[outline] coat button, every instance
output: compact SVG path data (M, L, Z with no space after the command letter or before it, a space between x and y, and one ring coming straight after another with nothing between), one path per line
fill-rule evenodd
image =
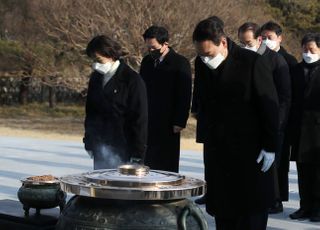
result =
M118 92L117 88L116 90L115 88L113 92L116 94Z

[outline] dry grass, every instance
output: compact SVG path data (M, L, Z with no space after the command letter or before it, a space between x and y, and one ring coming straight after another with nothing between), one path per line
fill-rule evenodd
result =
M52 110L45 105L35 104L31 104L27 106L11 107L13 106L4 106L0 107L0 135L5 136L10 136L27 137L48 139L67 140L82 141L84 130L83 124L84 116L84 107L80 106L60 105ZM195 142L195 133L196 121L190 117L187 127L182 133L181 148L184 149L202 151L202 145Z

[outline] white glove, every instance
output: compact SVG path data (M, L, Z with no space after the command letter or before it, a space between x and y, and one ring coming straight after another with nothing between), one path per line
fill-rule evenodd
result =
M87 150L87 153L92 160L93 158L93 151L89 150Z
M271 152L266 152L266 151L262 149L256 161L258 162L256 163L260 163L263 158L263 164L261 170L261 171L266 172L269 170L273 163L275 159L275 153Z

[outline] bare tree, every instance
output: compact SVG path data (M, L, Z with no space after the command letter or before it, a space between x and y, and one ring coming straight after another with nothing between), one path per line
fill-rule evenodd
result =
M87 86L88 77L90 70L90 63L84 54L84 49L92 37L99 34L106 34L117 40L128 54L125 59L133 68L138 69L141 61L146 52L141 34L151 25L160 25L169 29L171 46L192 61L196 55L192 43L192 33L194 28L199 21L213 15L220 16L224 20L226 33L234 40L237 36L237 29L240 24L257 15L261 15L259 20L263 20L265 12L254 12L264 0L258 0L164 0L160 2L156 0L14 0L10 1L0 0L0 7L3 2L7 8L5 15L6 20L0 23L0 30L9 27L9 34L15 39L20 40L24 47L23 55L19 58L29 69L29 73L33 78L52 88L52 106L54 102L54 87L59 86L64 86L79 92L84 92Z
M246 18L237 10L242 7L242 1L226 0L203 0L199 1L193 0L177 0L173 1L169 0L158 1L152 0L137 0L133 1L129 0L67 0L41 0L39 6L39 22L40 26L50 38L56 41L63 41L69 47L80 50L83 50L90 39L95 35L103 33L111 36L118 41L129 54L127 59L132 66L136 68L138 67L144 54L144 46L142 38L142 32L153 24L165 26L169 30L171 37L171 45L180 52L187 56L191 59L194 55L191 37L192 32L195 26L198 21L214 14L219 16L224 19L227 26L227 31L234 31L234 25L241 18Z

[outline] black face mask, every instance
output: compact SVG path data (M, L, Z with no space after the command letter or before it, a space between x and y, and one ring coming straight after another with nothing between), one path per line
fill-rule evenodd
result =
M161 48L159 49L157 49L149 52L150 56L155 60L159 59L161 57L162 53L160 52Z

